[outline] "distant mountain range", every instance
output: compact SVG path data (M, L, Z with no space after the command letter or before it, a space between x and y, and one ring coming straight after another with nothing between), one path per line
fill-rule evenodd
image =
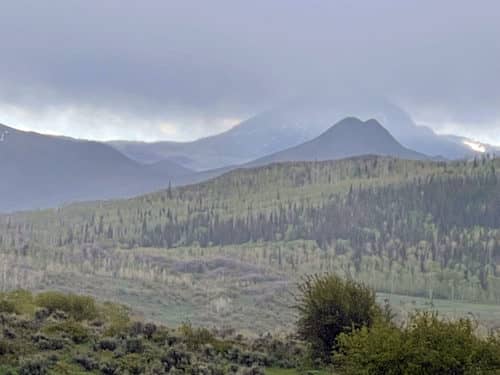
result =
M287 113L279 111L269 111L245 121L229 130L219 134L190 142L156 142L152 143L120 141L110 142L111 145L132 159L140 162L147 163L168 159L179 163L189 168L197 170L209 170L232 165L241 164L301 143L318 135L323 130L332 125L335 121L329 120L325 122L325 127L314 127L305 118L299 123L301 119L294 111Z
M344 119L314 139L301 144L259 159L248 164L253 166L269 164L274 162L295 161L333 160L347 158L362 155L369 155L390 156L403 159L416 160L430 158L425 155L403 147L378 121L371 119L364 122L355 117L349 117Z
M475 152L464 143L466 139L450 136L437 136L428 129L415 126L405 114L393 108L386 111L385 118L389 124L406 124L406 132L415 137L402 144L375 119L365 121L352 117L345 118L333 126L321 131L325 114L310 117L314 126L308 127L304 116L311 111L311 107L303 107L299 110L286 106L276 111L260 115L222 134L188 143L138 143L116 142L111 145L103 143L51 136L17 130L0 125L0 159L2 163L0 185L0 212L60 206L68 202L129 197L165 188L169 185L184 185L198 182L218 176L233 169L254 167L276 162L323 160L332 160L367 154L389 156L405 159L425 159L431 157L407 147L408 143L418 143L420 149L435 150L442 146L442 153L433 152L428 155L471 155ZM201 169L215 167L204 171L194 171L185 165ZM333 110L329 115L336 117Z
M68 202L123 197L127 197L163 188L168 185L170 180L178 179L185 175L192 174L191 170L169 161L165 161L149 165L144 165L132 160L108 145L102 143L51 136L17 130L0 125L0 211L21 210L57 206Z
M166 142L148 143L119 141L110 143L116 148L131 158L140 162L154 162L166 159L174 161L194 170L208 170L236 164L243 164L303 143L312 139L328 129L333 124L346 117L354 115L362 119L375 118L405 147L427 155L449 159L457 159L472 156L479 153L463 142L469 140L458 137L438 135L426 126L418 126L407 113L397 106L384 100L374 99L350 99L337 95L325 95L320 97L296 99L251 118L220 134L186 143ZM498 152L499 150L484 144L485 152Z

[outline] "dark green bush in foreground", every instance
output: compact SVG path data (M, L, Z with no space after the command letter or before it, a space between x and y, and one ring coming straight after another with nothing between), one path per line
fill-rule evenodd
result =
M298 323L298 332L301 338L311 344L312 355L326 362L330 361L332 351L336 346L337 337L342 333L347 333L354 329L372 325L375 320L381 313L375 300L375 294L373 290L360 283L350 280L344 280L334 275L314 275L306 278L299 288L300 293L297 299L297 306L300 316Z
M423 313L414 316L405 328L399 328L391 324L379 323L370 328L364 327L349 334L341 334L338 339L339 349L333 356L335 364L346 374L423 374L500 374L500 341L495 338L482 339L474 334L474 326L469 320L447 321L438 318L437 314Z
M414 375L451 374L455 375L500 374L500 337L492 336L485 338L475 334L475 324L469 320L450 321L439 318L436 313L420 313L411 318L404 326L399 327L391 322L392 318L390 310L382 310L376 305L373 291L361 284L332 275L308 277L299 289L298 306L300 317L298 323L299 335L311 345L312 360L331 363L337 373L367 375Z

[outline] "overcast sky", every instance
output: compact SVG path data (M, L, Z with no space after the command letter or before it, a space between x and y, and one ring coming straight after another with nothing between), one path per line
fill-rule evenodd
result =
M186 140L218 132L287 98L326 89L337 91L346 90L390 98L409 112L417 122L428 125L439 131L455 132L500 145L500 1L425 0L411 1L393 0L361 1L315 0L192 1L58 0L42 1L4 0L0 5L0 123L20 128L94 139L161 139Z

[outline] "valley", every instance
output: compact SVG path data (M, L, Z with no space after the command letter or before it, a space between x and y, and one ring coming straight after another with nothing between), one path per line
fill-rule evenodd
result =
M380 293L408 296L404 303L396 302L395 307L403 315L414 308L411 301L420 300L442 306L441 299L457 305L457 315L475 314L490 329L498 325L495 314L482 316L482 304L500 303L498 261L500 254L499 220L500 200L497 171L500 166L497 159L454 162L410 161L380 157L360 157L337 161L280 163L258 168L237 170L201 184L169 189L129 200L75 204L62 208L0 216L0 244L3 272L0 286L4 290L27 288L37 290L54 289L94 295L98 298L126 303L149 319L176 325L188 318L194 324L219 326L230 325L250 334L270 330L293 330L292 291L304 274L333 273L365 282Z

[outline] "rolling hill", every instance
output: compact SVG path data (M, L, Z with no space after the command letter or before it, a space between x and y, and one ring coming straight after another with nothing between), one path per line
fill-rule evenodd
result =
M473 161L439 162L424 160L405 160L386 157L364 156L333 161L286 162L238 170L199 184L174 188L125 200L78 203L58 209L0 215L0 259L5 266L5 277L0 280L0 288L40 288L43 284L75 291L88 284L88 293L114 299L135 300L141 307L160 304L178 319L195 310L206 320L209 314L218 323L230 316L240 320L242 310L260 317L283 306L274 299L304 274L332 272L366 282L380 292L462 301L500 303L500 191L498 175L500 160L485 158ZM268 318L275 324L280 320L278 312ZM125 283L132 290L129 295L122 294ZM185 301L196 301L196 308Z
M0 125L0 160L2 161L0 185L0 211L8 211L58 206L68 202L133 196L166 187L170 180L192 173L188 169L170 161L165 161L146 166L131 160L108 145L96 142L76 140L69 138L50 136L29 132L24 132Z

